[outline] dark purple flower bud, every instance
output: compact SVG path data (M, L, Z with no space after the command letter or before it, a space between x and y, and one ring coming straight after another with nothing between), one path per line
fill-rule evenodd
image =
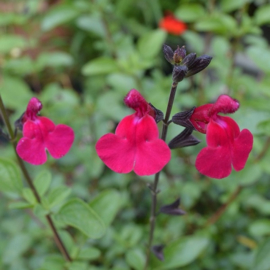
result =
M179 45L175 51L174 50L173 60L175 61L173 61L175 65L180 65L182 61L186 56L186 53L185 46L183 46L180 48L179 49Z
M213 58L207 55L203 55L194 60L192 64L188 67L188 71L186 75L186 77L192 76L193 75L201 71L207 67L210 63L212 59Z
M157 258L161 261L165 260L164 259L164 257L163 250L165 246L163 245L156 245L152 247L152 251Z
M170 46L169 46L165 44L163 46L163 51L165 59L169 62L169 63L174 64L174 60L173 59L174 53Z
M191 135L193 130L193 127L192 129L188 128L185 128L184 131L183 131L169 142L168 147L169 145L170 149L180 148L197 145L199 142L200 144L200 140Z
M185 77L188 71L188 68L185 66L176 66L175 64L173 71L173 81L177 83L183 80Z
M149 104L155 112L155 119L156 123L161 122L159 121L163 120L164 116L163 112L160 110L156 108L150 103Z
M181 65L185 65L189 68L194 62L196 58L196 53L191 53L187 55L183 60L181 64Z
M194 127L191 121L190 122L190 118L194 111L196 107L193 107L192 109L181 112L180 112L176 114L172 117L172 122L178 125L180 125L184 127L194 129Z
M184 212L183 210L179 208L180 202L180 198L177 199L177 200L172 203L168 205L165 205L160 208L160 212L165 214L178 216L179 215L183 215L185 214L185 210Z

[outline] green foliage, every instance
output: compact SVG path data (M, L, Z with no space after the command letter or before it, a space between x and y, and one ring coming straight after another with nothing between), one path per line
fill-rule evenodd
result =
M18 166L12 161L7 159L1 158L0 159L0 173L1 177L0 186L0 190L3 192L9 192L20 193L22 189L22 182L20 172Z
M138 177L134 174L117 174L109 170L99 159L95 150L96 141L104 134L115 131L116 126L123 117L134 112L123 105L123 98L131 88L136 88L156 107L165 112L172 81L171 77L172 67L163 59L162 46L165 42L174 49L185 44L187 53L206 54L213 56L211 64L205 71L183 81L178 86L172 114L196 106L212 102L221 94L228 94L239 100L241 107L232 117L239 123L240 129L248 128L254 135L254 146L244 170L232 173L228 178L221 180L210 179L199 174L194 167L196 157L205 144L205 136L194 131L193 135L202 141L196 146L173 150L170 162L162 172L159 184L158 206L168 204L180 196L182 209L188 213L184 216L178 217L157 214L154 244L164 244L164 261L159 261L151 254L149 269L224 270L238 269L267 270L269 266L270 206L269 177L270 173L269 160L270 113L269 109L270 67L269 41L266 35L269 31L270 9L268 1L232 0L210 1L164 1L122 0L108 1L69 0L53 1L20 0L1 2L0 23L0 63L1 69L0 92L12 124L23 114L30 98L35 96L41 100L43 105L41 115L50 118L56 124L67 124L75 130L75 141L69 153L58 161L48 156L48 162L40 167L25 164L42 201L38 202L18 166L11 143L4 137L0 142L0 189L1 193L0 216L0 269L13 270L109 270L143 270L146 257L146 248L148 241L151 192L147 187L147 183L153 183L153 177ZM159 21L166 11L172 12L175 17L186 22L188 30L178 37L158 28ZM65 261L53 241L53 235L45 219L50 214L67 249L73 259L72 263ZM209 220L227 202L226 210L217 221L210 225ZM181 132L182 128L170 123L168 140ZM242 191L233 197L240 185ZM16 141L22 136L19 130ZM6 133L6 129L1 123L1 129Z
M82 201L78 199L72 199L62 206L56 217L61 222L65 224L76 228L83 232L87 236L94 239L99 238L105 233L105 227L102 221L92 208Z

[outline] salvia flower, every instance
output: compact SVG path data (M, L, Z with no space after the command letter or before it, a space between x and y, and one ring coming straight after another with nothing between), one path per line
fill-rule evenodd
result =
M171 34L176 35L180 35L185 32L186 28L187 30L187 25L183 22L174 17L174 15L172 14L168 14L160 20L159 25L160 28Z
M19 156L25 161L31 164L36 165L40 165L45 163L47 159L46 148L50 154L51 154L53 158L58 159L66 155L71 147L74 140L74 133L72 129L68 126L62 124L56 125L49 119L45 117L42 117L37 115L42 108L42 104L37 98L33 97L29 102L26 111L22 116L20 120L22 124L23 137L19 141L16 149Z
M199 172L210 177L219 179L229 176L233 167L237 172L243 169L253 146L253 136L249 130L244 129L240 132L239 126L237 124L232 118L219 115L219 113L227 114L229 113L233 113L239 109L239 102L227 95L221 95L214 104L207 104L196 108L190 118L190 120L196 130L202 133L206 133L206 137L207 147L203 148L197 157L195 165Z
M130 173L133 169L135 173L141 176L144 175L151 175L158 172L169 162L171 155L170 150L166 143L158 137L159 133L157 125L155 121L155 110L148 104L140 93L133 88L124 99L125 104L129 107L135 110L134 114L125 117L121 120L116 129L115 134L110 133L103 136L99 139L96 145L96 151L101 160L112 170L118 173Z

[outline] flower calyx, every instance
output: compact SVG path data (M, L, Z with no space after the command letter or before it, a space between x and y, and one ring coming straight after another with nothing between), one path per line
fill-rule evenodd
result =
M187 55L186 56L186 51L185 46L180 47L178 46L174 53L170 46L169 46L165 44L163 46L163 51L165 59L174 66L173 74L173 78L174 82L178 82L182 81L185 77L189 77L197 73L198 73L207 67L210 63L212 59L212 57L207 55L203 55L197 58L196 57L196 53L191 53Z
M192 135L193 129L194 128L185 128L182 132L170 141L168 145L170 149L182 148L184 147L193 146L199 144L201 141L196 138Z

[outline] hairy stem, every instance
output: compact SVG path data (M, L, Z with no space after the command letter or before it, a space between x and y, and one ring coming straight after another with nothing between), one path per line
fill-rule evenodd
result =
M41 199L38 193L28 172L22 160L18 155L16 151L16 142L14 133L8 118L6 110L2 100L1 95L0 96L0 111L4 122L7 128L9 136L10 136L10 140L13 146L18 162L20 168L26 180L36 199L38 203L41 203ZM49 226L53 233L55 242L59 249L62 254L66 260L67 261L71 262L72 260L58 232L50 215L51 214L47 214L46 217Z
M150 229L148 242L147 249L146 260L144 268L144 270L147 270L150 258L150 256L152 245L154 234L156 218L157 206L157 194L159 193L158 188L158 184L159 180L160 172L159 172L155 174L153 187L152 185L151 187L152 199L151 209L150 224ZM161 139L165 141L166 139L168 127L169 120L173 104L178 83L174 82L173 83L171 89L169 98L165 117L163 123L162 131L161 135Z

